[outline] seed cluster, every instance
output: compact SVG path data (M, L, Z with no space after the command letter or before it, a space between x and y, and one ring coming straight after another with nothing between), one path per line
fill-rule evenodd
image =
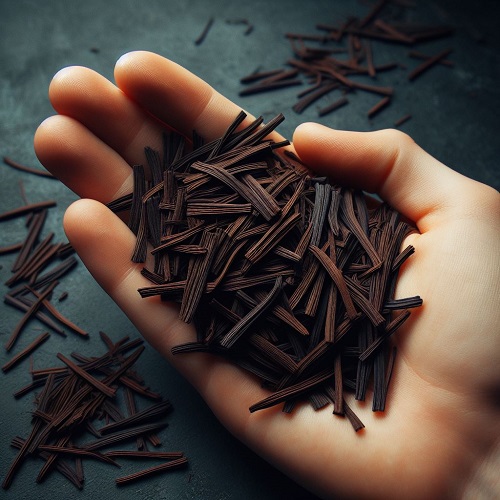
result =
M66 336L64 328L83 337L88 337L88 333L60 313L53 303L52 296L61 279L73 269L77 263L73 248L67 243L53 242L55 235L53 231L43 236L43 230L50 208L56 205L56 201L52 200L30 203L25 200L25 204L0 214L0 222L24 217L27 230L24 239L19 242L0 247L0 254L17 253L11 268L11 274L5 283L10 289L4 296L4 303L21 311L23 314L11 333L5 345L6 351L11 351L18 341L30 320L35 317L49 330L62 336ZM23 349L15 354L2 368L5 373L11 369L48 339L50 335L48 331L38 337ZM43 174L43 170L26 167L5 157L4 161L9 165L36 175ZM59 295L59 301L64 300L68 293L64 292Z
M288 142L275 143L268 136L283 119L281 114L262 127L262 117L244 125L246 114L241 112L220 138L206 143L194 132L192 150L183 137L173 131L164 135L163 154L146 147L147 167L134 166L134 192L110 204L114 211L130 210L130 226L137 236L133 262L144 262L143 273L153 284L138 290L143 298L154 296L179 303L179 318L196 326L197 341L173 347L175 354L201 351L223 356L259 377L272 395L250 407L252 412L284 402L283 411L290 412L298 401L307 400L317 409L333 402L334 413L347 416L357 430L363 425L346 404L344 390L353 391L357 399L365 400L369 383L373 381L373 411L383 411L395 352L387 341L409 316L409 309L423 304L419 296L395 300L394 291L399 268L414 249L410 246L400 251L405 236L414 229L385 203L369 209L365 196L359 191L330 185L326 178L311 176L292 151L276 152Z
M121 467L116 458L148 458L160 460L161 464L115 479L116 485L123 485L154 474L184 466L188 461L182 452L148 451L148 442L157 448L161 443L156 432L168 425L163 421L158 421L171 411L170 402L148 388L141 376L132 368L144 350L141 339L131 340L126 337L115 343L102 331L101 336L108 350L100 357L87 357L73 351L70 359L60 353L56 356L64 365L45 369L31 370L32 383L18 391L15 396L20 397L37 388L42 388L35 398L36 408L33 413L31 432L26 438L15 437L10 444L19 450L8 471L1 487L8 489L21 466L30 457L38 457L44 462L36 480L42 482L52 470L56 470L78 488L83 488L84 477L83 459L91 459ZM102 450L113 445L135 440L137 450ZM154 401L143 409L138 410L137 404L139 400ZM124 398L128 414L124 414L119 401Z
M290 42L293 56L284 62L285 67L268 70L259 69L239 80L245 87L238 95L243 96L306 84L306 88L297 94L297 100L291 108L299 114L325 96L340 95L318 109L318 116L325 116L345 105L360 92L366 92L381 96L380 100L365 112L368 118L372 118L390 104L395 91L394 85L382 85L377 81L380 75L406 68L407 62L394 61L378 65L376 58L376 47L372 42L396 44L407 48L412 47L407 54L409 58L422 61L407 73L407 80L411 82L435 65L454 66L446 57L451 53L451 47L430 55L414 49L419 43L450 36L453 32L452 26L423 24L402 21L401 18L409 7L405 2L382 0L376 2L364 17L350 16L343 22L338 24L318 23L316 33L286 33L286 37ZM395 121L394 126L399 126L409 119L411 115L407 114Z
M88 358L74 351L69 359L61 353L56 356L65 366L34 370L33 356L29 359L32 383L18 390L13 396L19 398L41 387L41 391L36 397L31 430L26 438L15 436L10 444L19 450L1 484L4 489L9 488L23 463L34 457L42 459L44 464L37 478L38 483L55 469L81 490L84 484L83 459L90 459L121 466L114 458L153 459L160 464L116 479L116 485L123 485L157 473L187 465L187 458L180 452L148 451L148 443L157 446L161 444L155 432L167 424L156 421L170 411L171 405L158 394L151 391L132 367L143 351L142 341L125 338L114 344L105 333L101 332L101 337L108 349L104 356ZM60 282L77 264L73 248L67 243L54 242L54 233L42 234L50 209L57 204L53 199L29 204L22 188L25 204L0 214L0 222L25 217L26 235L20 242L0 247L0 255L16 253L10 276L5 283L10 289L3 297L6 304L20 310L23 314L11 333L5 345L6 352L14 349L21 337L28 336L27 327L32 318L41 322L47 329L13 355L1 368L5 374L33 353L50 338L50 332L65 336L68 330L88 339L88 334L58 311L54 304L53 294ZM52 177L46 171L25 166L8 158L3 159L7 165L31 174ZM101 452L104 447L135 439L137 450L113 450ZM140 399L154 402L139 411ZM61 292L57 301L65 300L69 293ZM127 351L136 350L127 358ZM126 405L127 417L122 409Z

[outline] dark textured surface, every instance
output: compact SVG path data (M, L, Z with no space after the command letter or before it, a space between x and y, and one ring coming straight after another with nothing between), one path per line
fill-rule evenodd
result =
M246 109L267 119L282 111L287 118L279 131L289 138L300 121L318 120L315 105L299 116L291 110L298 87L245 98L237 97L241 87L238 79L260 66L264 69L279 67L292 55L283 34L288 31L313 32L316 22L337 23L353 12L361 16L368 9L361 3L350 1L257 1L249 2L217 1L129 0L70 2L61 0L40 2L0 0L0 153L27 164L38 165L32 146L33 133L40 122L53 112L46 96L52 74L66 65L87 65L111 79L115 60L128 50L145 49L160 53L187 67ZM420 2L409 14L414 20L455 25L455 36L422 44L419 48L432 54L451 46L455 68L436 66L411 85L406 80L406 72L418 63L406 57L408 48L381 43L373 44L377 61L395 60L407 63L408 69L379 76L382 84L394 85L396 92L391 106L370 121L365 113L379 98L360 92L349 105L319 121L335 128L370 130L391 127L397 118L409 112L414 117L401 127L435 157L465 175L500 188L498 125L500 49L494 1L466 2L442 0L433 2ZM32 460L25 464L8 492L0 490L0 498L19 499L133 498L236 499L313 498L241 445L224 430L191 387L149 347L138 366L151 387L173 402L175 410L168 419L169 427L160 433L165 450L183 450L191 462L189 468L119 489L114 486L114 477L138 468L134 463L119 472L101 463L87 462L87 480L81 493L55 473L41 486L34 482L41 463ZM103 352L97 331L103 330L116 340L125 335L138 336L131 324L80 265L57 288L70 294L66 301L57 305L63 313L92 334L87 342L70 334L66 339L54 335L35 353L35 367L56 365L55 353L77 350L89 355ZM54 230L58 242L65 239L60 223L65 209L76 197L58 182L21 173L0 165L0 212L22 205L19 183L22 179L29 201L58 200L58 207L50 211L44 234ZM28 434L32 395L16 401L10 394L30 380L26 361L7 374L0 374L0 476L2 480L15 452L8 446L12 436ZM12 356L3 350L3 345L22 315L2 304L0 308L0 365ZM0 246L16 242L26 234L22 219L0 225ZM4 295L14 255L0 256L0 292ZM40 331L41 325L32 320L16 348L21 349ZM225 20L246 17L256 26L250 36L243 36L244 26L226 24ZM194 41L212 15L216 19L204 43L196 47ZM325 98L320 102L323 106L337 97Z

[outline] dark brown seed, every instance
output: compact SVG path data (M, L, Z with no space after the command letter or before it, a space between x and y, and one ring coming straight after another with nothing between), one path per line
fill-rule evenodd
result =
M14 218L18 217L47 208L55 206L56 202L52 200L46 201L25 205L8 211L0 214L0 221L8 220Z
M387 96L383 98L378 102L367 112L367 117L371 118L377 114L385 107L390 103L391 98Z
M412 115L410 114L406 114L394 122L394 126L397 127L401 126L401 125L412 118Z
M31 343L2 366L2 370L5 372L9 371L12 368L27 356L31 354L35 350L51 336L48 332L44 332L39 336Z
M49 172L45 170L38 169L24 165L18 162L17 162L10 158L4 156L3 160L5 164L10 166L15 169L41 176L43 177L54 178L54 176Z
M116 391L103 383L92 376L86 371L77 365L60 353L58 353L57 357L78 375L84 379L99 391L109 397L113 397L115 395Z
M136 481L141 479L164 471L173 469L178 468L184 466L188 464L187 458L183 457L181 458L175 459L169 462L152 467L130 475L121 477L116 479L116 484L120 486L126 484Z
M415 79L423 73L428 69L442 60L449 54L451 53L452 49L448 48L433 56L427 59L409 73L408 78L411 81Z
M58 282L53 282L43 293L38 296L36 301L32 304L23 317L18 323L12 333L7 342L5 347L8 352L13 346L18 338L20 334L27 322L37 310L41 305L45 299L52 293L53 289L57 286Z
M214 18L212 17L211 17L206 24L204 28L200 34L196 39L195 41L195 45L200 45L205 39L208 33L214 22Z

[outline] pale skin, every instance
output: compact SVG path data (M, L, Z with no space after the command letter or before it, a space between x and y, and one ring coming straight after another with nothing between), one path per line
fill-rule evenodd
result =
M176 306L138 296L137 289L150 283L140 274L141 266L130 261L135 238L123 221L103 205L132 190L131 165L145 162L143 146L160 147L162 122L189 136L194 129L208 140L218 137L241 109L182 67L147 51L124 54L115 67L115 84L88 68L72 67L61 70L50 84L50 100L57 114L46 119L36 131L35 150L43 165L82 198L69 207L64 218L65 232L89 271L126 314L148 342L170 361L194 386L228 430L272 464L323 498L489 498L500 493L497 474L500 467L500 306L500 195L496 190L458 174L426 153L403 133L392 130L363 133L333 130L311 122L298 126L293 137L294 150L309 167L338 183L376 193L416 224L420 234L411 234L403 245L412 244L417 250L401 270L396 297L422 295L425 305L414 312L397 335L398 355L385 413L373 413L369 402L363 404L347 399L367 427L356 434L347 420L333 415L330 406L316 412L307 404L287 416L277 407L251 414L247 407L270 394L253 377L225 361L201 353L172 357L172 346L194 339L194 329L178 320Z

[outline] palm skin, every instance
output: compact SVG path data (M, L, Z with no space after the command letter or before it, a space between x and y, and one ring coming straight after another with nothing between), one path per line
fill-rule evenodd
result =
M355 434L347 421L332 415L329 406L317 412L305 404L287 416L278 407L250 414L247 407L268 395L251 376L231 364L202 353L173 357L170 348L195 337L192 328L178 320L176 306L140 297L136 289L149 284L130 259L135 238L121 220L102 205L132 190L131 164L145 163L143 146L159 147L161 127L165 124L187 135L194 129L208 140L220 135L240 109L182 67L155 54L135 51L120 58L115 69L116 86L88 68L66 68L53 77L49 96L57 114L42 122L35 136L35 148L42 164L82 198L68 209L64 222L67 236L94 277L134 323L145 339L189 379L228 430L287 475L324 498L458 498L475 487L477 492L499 454L500 418L500 347L498 298L500 290L500 197L497 191L457 174L427 154L404 134L391 130L367 133L338 132L316 124L303 124L295 130L293 145L305 164L339 183L377 193L417 225L420 232L406 238L417 250L402 268L395 295L401 297L421 294L425 305L414 312L397 335L398 355L385 413L372 413L369 403L351 403L367 428ZM113 240L101 236L113 233Z

